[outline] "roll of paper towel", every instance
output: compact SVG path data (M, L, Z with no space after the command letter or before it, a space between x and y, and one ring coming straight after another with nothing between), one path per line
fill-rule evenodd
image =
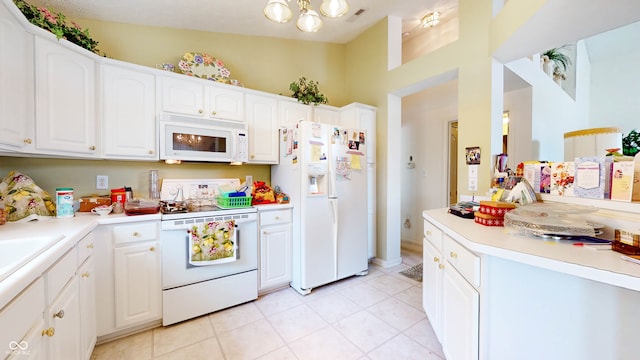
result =
M574 161L576 157L599 156L603 156L607 153L606 149L617 148L622 149L622 129L614 127L606 128L594 128L575 131L564 133L564 161Z

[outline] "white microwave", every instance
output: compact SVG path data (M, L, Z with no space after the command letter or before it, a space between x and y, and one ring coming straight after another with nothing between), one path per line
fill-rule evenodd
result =
M166 113L160 114L159 129L160 138L159 143L161 160L199 161L204 162L220 162L239 163L248 161L248 130L245 124L214 119L206 119Z

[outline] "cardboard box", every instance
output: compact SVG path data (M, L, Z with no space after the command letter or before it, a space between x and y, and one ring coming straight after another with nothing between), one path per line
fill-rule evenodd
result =
M632 196L634 180L634 161L621 161L617 162L614 162L612 166L611 187L611 200L631 202L632 200Z
M611 156L603 156L601 157L581 157L575 159L575 170L574 193L577 197L597 199L610 199L610 182L613 160Z
M79 209L80 212L90 212L94 207L104 205L111 205L111 200L110 196L86 196L80 198L79 203L80 206Z
M551 164L551 179L550 194L564 196L574 196L575 165L574 161L568 161L566 162L556 162Z

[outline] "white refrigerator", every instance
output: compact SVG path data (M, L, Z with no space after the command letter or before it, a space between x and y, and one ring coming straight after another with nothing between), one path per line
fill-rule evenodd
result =
M365 275L368 270L367 166L366 157L366 134L364 130L344 128L336 125L300 121L295 128L280 129L280 163L271 169L271 184L289 195L293 208L293 270L291 286L301 294L308 294L312 288L354 275Z

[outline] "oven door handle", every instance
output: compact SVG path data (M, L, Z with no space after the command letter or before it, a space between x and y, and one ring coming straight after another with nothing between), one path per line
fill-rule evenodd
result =
M236 254L236 260L240 260L240 230L236 222L235 226L236 230L236 241L235 239L236 245L236 250L235 248Z

